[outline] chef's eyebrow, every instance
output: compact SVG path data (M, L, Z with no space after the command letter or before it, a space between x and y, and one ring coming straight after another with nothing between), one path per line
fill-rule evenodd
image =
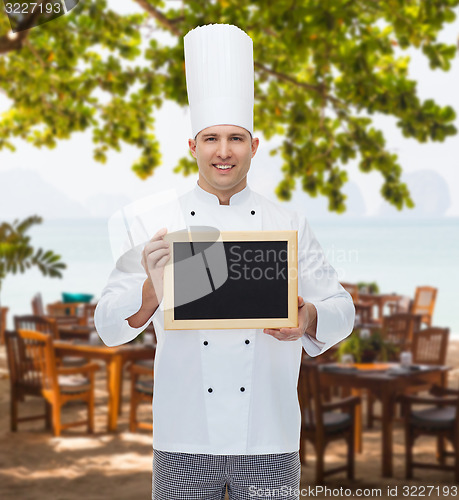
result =
M202 135L203 138L210 137L217 137L220 135L216 133L207 133ZM243 133L233 133L228 135L231 137L245 137L247 136Z

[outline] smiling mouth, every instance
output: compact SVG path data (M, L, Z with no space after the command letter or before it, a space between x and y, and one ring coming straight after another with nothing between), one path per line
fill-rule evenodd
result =
M226 164L213 164L213 166L219 170L229 170L235 166L236 165Z

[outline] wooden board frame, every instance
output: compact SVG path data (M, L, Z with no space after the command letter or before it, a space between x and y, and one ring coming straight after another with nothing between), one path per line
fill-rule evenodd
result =
M295 229L285 231L229 231L220 233L219 242L231 242L282 241L287 241L287 279L288 299L287 303L288 317L282 318L256 318L222 319L203 319L175 320L174 315L174 266L170 263L174 262L174 255L173 242L208 242L212 239L209 232L195 232L189 233L185 231L168 234L163 238L170 243L171 255L164 272L164 325L166 330L222 329L254 329L267 328L298 327L298 233Z

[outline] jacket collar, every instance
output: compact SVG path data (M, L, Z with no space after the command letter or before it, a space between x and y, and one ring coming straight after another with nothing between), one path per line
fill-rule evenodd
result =
M202 189L197 182L194 189L194 193L197 199L201 202L211 205L219 205L219 200L217 196ZM230 206L241 205L248 202L250 198L251 194L251 190L247 184L244 189L239 192L234 194L230 199Z

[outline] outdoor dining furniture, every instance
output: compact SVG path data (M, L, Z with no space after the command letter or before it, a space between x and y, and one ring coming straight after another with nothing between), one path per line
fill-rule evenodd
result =
M76 315L72 315L66 314L71 310L67 308L65 309L59 308L56 313L53 308L53 305L51 305L51 313L45 314L41 293L37 293L32 299L31 303L33 315L55 320L59 325L77 325L81 323L80 318ZM48 311L50 309L47 307Z
M55 320L41 316L31 315L23 315L19 316L17 315L13 318L15 330L18 331L19 329L32 330L44 333L50 334L54 340L59 340L59 332L57 324Z
M121 409L121 395L123 366L128 361L144 360L153 359L154 355L154 347L137 343L131 343L112 347L108 347L102 344L97 345L72 341L65 341L61 340L54 343L55 351L61 356L68 355L73 356L78 355L82 355L89 359L98 359L102 360L106 363L108 387L108 414L107 429L110 431L116 431L117 427L118 416Z
M407 295L402 295L395 300L388 302L387 305L389 309L389 315L400 312L407 313L411 311L413 301L411 297Z
M325 476L343 471L346 471L348 479L354 479L355 443L355 406L360 403L360 397L353 396L331 402L324 402L320 379L319 364L305 359L301 365L298 388L298 392L302 418L300 444L300 457L302 464L306 462L305 451L305 440L312 442L316 455L316 483L322 484ZM324 463L326 447L329 442L344 439L347 445L346 465L326 469Z
M78 317L77 313L77 309L82 305L78 303L70 303L56 302L47 305L46 310L47 308L47 314L52 317L65 317L67 316Z
M72 323L68 324L59 322L58 323L59 336L60 340L75 340L83 342L89 342L90 337L91 333L95 331L94 327L78 324Z
M358 285L356 284L342 282L341 284L346 291L350 294L354 303L355 309L356 319L356 323L361 325L372 324L372 307L373 305L371 301L368 301L362 298L359 291Z
M440 387L432 387L432 397L422 397L409 395L403 396L405 427L405 451L406 479L413 478L413 468L449 470L454 471L455 481L459 483L459 391ZM437 447L438 463L422 461L413 458L413 449L417 438L424 435L437 437ZM445 439L453 445L453 452L446 452L445 447ZM448 455L453 457L453 465L447 464L445 459ZM414 410L415 405L424 405L421 410Z
M80 319L80 324L86 326L94 328L94 315L97 304L83 304L81 307L81 315L79 310L77 312Z
M94 329L94 314L97 304L79 303L67 303L55 302L57 303L47 305L48 315L63 325L68 324L74 324L88 327Z
M446 362L449 334L449 328L428 327L428 328L414 332L411 350L413 364L432 365L436 366L445 364ZM430 385L411 386L407 392L417 394L430 389Z
M382 332L385 340L399 347L399 356L404 352L412 352L412 361L414 364L437 365L444 365L446 360L446 353L449 331L448 329L432 328L420 330L421 320L421 315L417 315L409 313L396 313L392 315L384 317L383 328ZM369 394L367 400L367 427L372 428L374 420L378 420L382 417L374 414L374 407L375 397ZM413 386L409 388L409 393L420 392L429 389L430 385L421 384L419 387Z
M59 326L56 321L57 320L47 317L31 315L23 315L21 316L14 316L14 322L15 330L17 331L21 329L28 330L38 331L38 332L50 334L53 340L59 340L60 338ZM65 356L65 357L56 359L65 366L79 366L88 362L83 356Z
M444 365L446 361L449 337L449 328L428 327L414 333L412 345L412 355L414 364Z
M432 319L436 300L437 290L436 288L428 286L420 286L416 288L414 300L410 312L414 314L421 314L422 320L421 318L422 323L428 325L426 326L431 326Z
M392 436L395 404L397 396L404 393L407 388L421 384L438 385L445 388L447 384L447 375L450 368L446 366L424 366L414 365L409 368L403 368L398 364L394 363L376 364L353 364L349 365L331 364L320 365L321 375L321 382L326 386L340 386L355 395L360 395L362 390L366 390L381 401L382 409L382 438L381 442L382 468L382 476L391 478L393 474L393 445ZM361 427L362 423L361 414L361 405L356 406L356 449L361 451Z
M72 427L86 425L89 433L93 433L94 409L94 372L99 369L98 364L90 363L77 367L67 367L57 366L53 344L53 340L51 334L28 330L18 330L20 340L16 351L18 355L15 374L15 383L20 386L23 381L36 389L51 407L52 423L54 436L60 436L62 430ZM61 409L67 402L76 400L84 401L87 405L87 419L63 424L61 420ZM17 397L12 395L12 401L17 402ZM50 419L46 416L48 426Z
M152 430L153 428L151 421L147 422L138 420L137 415L137 410L140 403L144 402L148 403L151 411L152 398L153 396L153 386L154 382L153 375L153 371L154 359L149 360L143 360L132 363L130 367L131 381L130 417L130 431L135 432L139 429L143 429ZM154 356L155 351L153 351Z
M0 307L0 344L4 344L5 341L4 336L6 329L6 325L8 308L6 307Z
M403 297L394 293L390 294L384 293L386 294L362 293L362 291L359 295L360 299L366 303L370 303L372 310L372 322L374 323L381 324L383 320L385 308L398 301Z
M397 313L404 312L421 315L421 323L428 326L431 326L433 314L435 306L437 292L436 288L429 286L417 286L415 292L413 300L406 296L400 296L389 303L391 313Z
M36 293L33 297L31 302L32 310L33 315L40 316L44 316L45 314L42 297L41 293Z
M411 349L411 346L414 332L419 331L421 324L421 316L419 315L408 313L396 313L391 315L383 317L382 326L382 334L385 341L390 342L399 347L399 351L402 352Z
M10 428L12 432L17 431L18 423L32 420L45 419L46 428L51 429L51 414L49 410L49 406L44 398L44 414L24 416L19 416L19 402L25 402L26 396L32 396L42 398L41 387L41 379L27 375L28 368L30 363L27 359L23 342L16 331L5 331L5 338L6 352L8 364L10 387Z

